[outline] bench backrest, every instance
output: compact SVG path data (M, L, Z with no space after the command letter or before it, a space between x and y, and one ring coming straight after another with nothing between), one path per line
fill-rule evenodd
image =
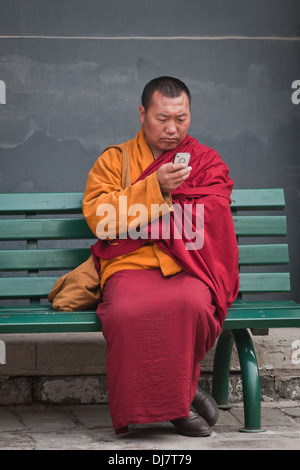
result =
M90 253L89 246L96 241L81 213L83 193L75 192L73 193L24 193L0 194L0 243L3 248L0 252L0 299L26 299L34 305L47 297L58 277L65 272L73 269L86 260ZM283 189L235 189L232 194L232 213L239 243L241 272L240 277L240 294L289 292L290 288L289 272L274 271L274 266L288 263L288 244L270 242L269 237L281 237L286 235L286 217L273 212L285 208ZM268 237L267 243L259 243L261 237ZM267 273L265 266L273 266Z

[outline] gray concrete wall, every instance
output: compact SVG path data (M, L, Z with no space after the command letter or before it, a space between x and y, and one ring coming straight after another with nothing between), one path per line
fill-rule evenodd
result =
M255 0L248 2L237 0L150 0L63 0L59 1L33 0L0 1L0 78L6 89L1 88L0 113L0 192L45 191L84 191L87 173L102 150L109 144L120 143L133 137L139 128L138 108L143 87L150 78L165 74L177 76L187 83L193 95L191 134L218 151L229 166L237 187L284 187L286 191L293 297L300 302L299 279L300 173L299 130L300 108L297 90L292 90L292 83L300 78L300 54L299 27L300 5L298 0ZM292 102L293 91L296 102Z
M191 134L218 151L229 166L237 187L284 187L286 195L292 280L292 298L300 302L299 232L300 224L300 103L300 95L292 87L293 82L300 79L300 0L185 0L59 0L0 0L0 192L41 191L83 191L88 172L101 151L108 145L122 142L133 137L139 128L138 109L143 85L153 77L166 74L180 77L190 88L193 96ZM96 337L79 337L23 338L12 336L8 343L6 365L1 365L1 391L14 379L17 397L21 389L28 391L28 399L32 400L33 378L48 376L54 379L63 375L76 378L81 374L101 378L105 371L106 352L101 333ZM289 378L298 377L299 363L292 362L293 344L299 339L298 330L285 330L256 340L260 365L265 379L282 383L284 374ZM211 372L213 351L203 365L204 372ZM28 389L17 381L27 380ZM40 391L48 382L40 382ZM291 396L299 387L298 381Z
M73 334L64 334L0 335L6 344L7 354L6 364L0 365L0 405L6 405L18 403L29 403L33 401L40 401L48 403L107 403L108 395L106 377L106 343L101 333ZM299 332L295 329L271 329L268 336L253 336L260 373L262 398L266 401L282 399L300 400L300 379L299 374L300 352ZM234 348L232 357L229 390L230 401L239 401L243 399L243 391L238 357ZM206 356L201 365L201 372L200 383L209 391L212 387L212 373L215 347Z

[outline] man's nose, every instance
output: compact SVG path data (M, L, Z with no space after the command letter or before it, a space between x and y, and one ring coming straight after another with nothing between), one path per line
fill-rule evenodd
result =
M175 122L170 121L170 123L169 121L166 127L166 131L168 134L172 134L176 133L177 130Z

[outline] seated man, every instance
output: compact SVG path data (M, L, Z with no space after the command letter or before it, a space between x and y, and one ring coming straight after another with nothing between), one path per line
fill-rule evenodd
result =
M130 424L171 421L179 433L191 436L206 436L211 434L210 427L216 422L218 411L213 399L197 386L200 372L200 363L220 334L227 309L236 297L239 285L237 244L230 208L230 198L233 182L228 176L229 170L218 154L187 134L190 123L190 92L184 83L172 77L160 77L151 81L145 86L139 111L142 126L135 138L119 146L106 149L89 172L83 203L83 212L88 224L99 240L91 249L99 273L103 298L97 309L108 348L107 373L110 412L116 435L127 432ZM125 151L129 153L131 184L122 189L122 160ZM173 163L176 153L190 154L189 163Z

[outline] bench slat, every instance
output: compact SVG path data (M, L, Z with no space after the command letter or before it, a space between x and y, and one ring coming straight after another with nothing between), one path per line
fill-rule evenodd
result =
M19 240L42 239L68 239L95 238L84 218L68 219L33 219L1 220L0 229L0 240ZM237 236L285 236L287 231L285 216L234 216L233 219Z
M262 265L271 265L286 264L289 262L289 258L288 245L286 244L260 244L258 245L239 245L239 262L240 266L253 265L251 266Z
M233 216L233 220L237 237L238 236L285 236L287 233L286 216Z
M28 250L4 250L0 251L0 262L1 270L35 270L62 269L66 270L75 268L86 260L90 254L90 248L84 248L68 249L50 249ZM274 244L266 245L239 245L239 265L263 265L286 264L289 260L287 244Z
M22 214L30 212L45 213L66 213L81 212L82 206L83 192L79 192L65 193L62 192L58 193L16 193L6 194L4 193L0 194L0 213L5 214Z
M57 277L49 276L42 276L38 277L15 277L1 278L0 289L0 298L16 298L39 297L47 297L49 293L52 289ZM289 273L240 273L240 292L248 293L279 292L289 292L290 288Z
M1 270L36 270L59 269L67 270L75 268L85 261L86 261L90 254L90 248L79 248L77 249L62 249L18 250L4 250L0 251L0 262Z
M71 239L94 238L94 236L84 218L75 218L73 219L28 219L6 220L1 220L0 229L0 240L25 240L36 239L40 240L45 239Z
M263 293L286 292L290 292L290 277L289 273L284 272L282 273L240 273L240 286L239 293Z
M241 308L239 308L234 306L228 310L228 313L224 323L224 329L247 328L270 328L299 327L300 323L300 306L296 304L291 305L289 301L274 302L266 303L262 302L258 303L249 301Z
M8 214L34 212L41 213L57 212L64 213L80 212L82 207L83 192L77 192L67 193L62 192L58 193L20 193L0 194L0 213ZM231 196L232 202L232 208L236 210L257 209L283 209L285 205L284 192L282 188L268 188L266 189L234 189Z
M233 189L231 197L232 201L231 207L235 210L256 210L260 209L267 210L269 209L274 210L282 210L285 206L284 190L281 188L268 188L266 189Z
M42 297L47 297L51 291L55 282L58 277L46 276L41 276L37 277L15 277L1 278L0 287L0 298L19 298Z
M95 312L56 312L49 308L33 313L29 310L25 310L21 313L12 314L8 313L4 314L0 312L0 333L34 333L69 332L98 332L102 331L102 326Z
M19 308L14 314L9 307L0 311L0 334L11 333L68 332L77 332L102 331L102 326L94 311L72 312L55 312L49 307L37 309L34 313L32 308L28 307ZM299 327L300 317L300 306L290 301L266 302L259 303L251 302L245 302L242 308L234 306L228 310L228 314L224 323L223 329L252 328Z

